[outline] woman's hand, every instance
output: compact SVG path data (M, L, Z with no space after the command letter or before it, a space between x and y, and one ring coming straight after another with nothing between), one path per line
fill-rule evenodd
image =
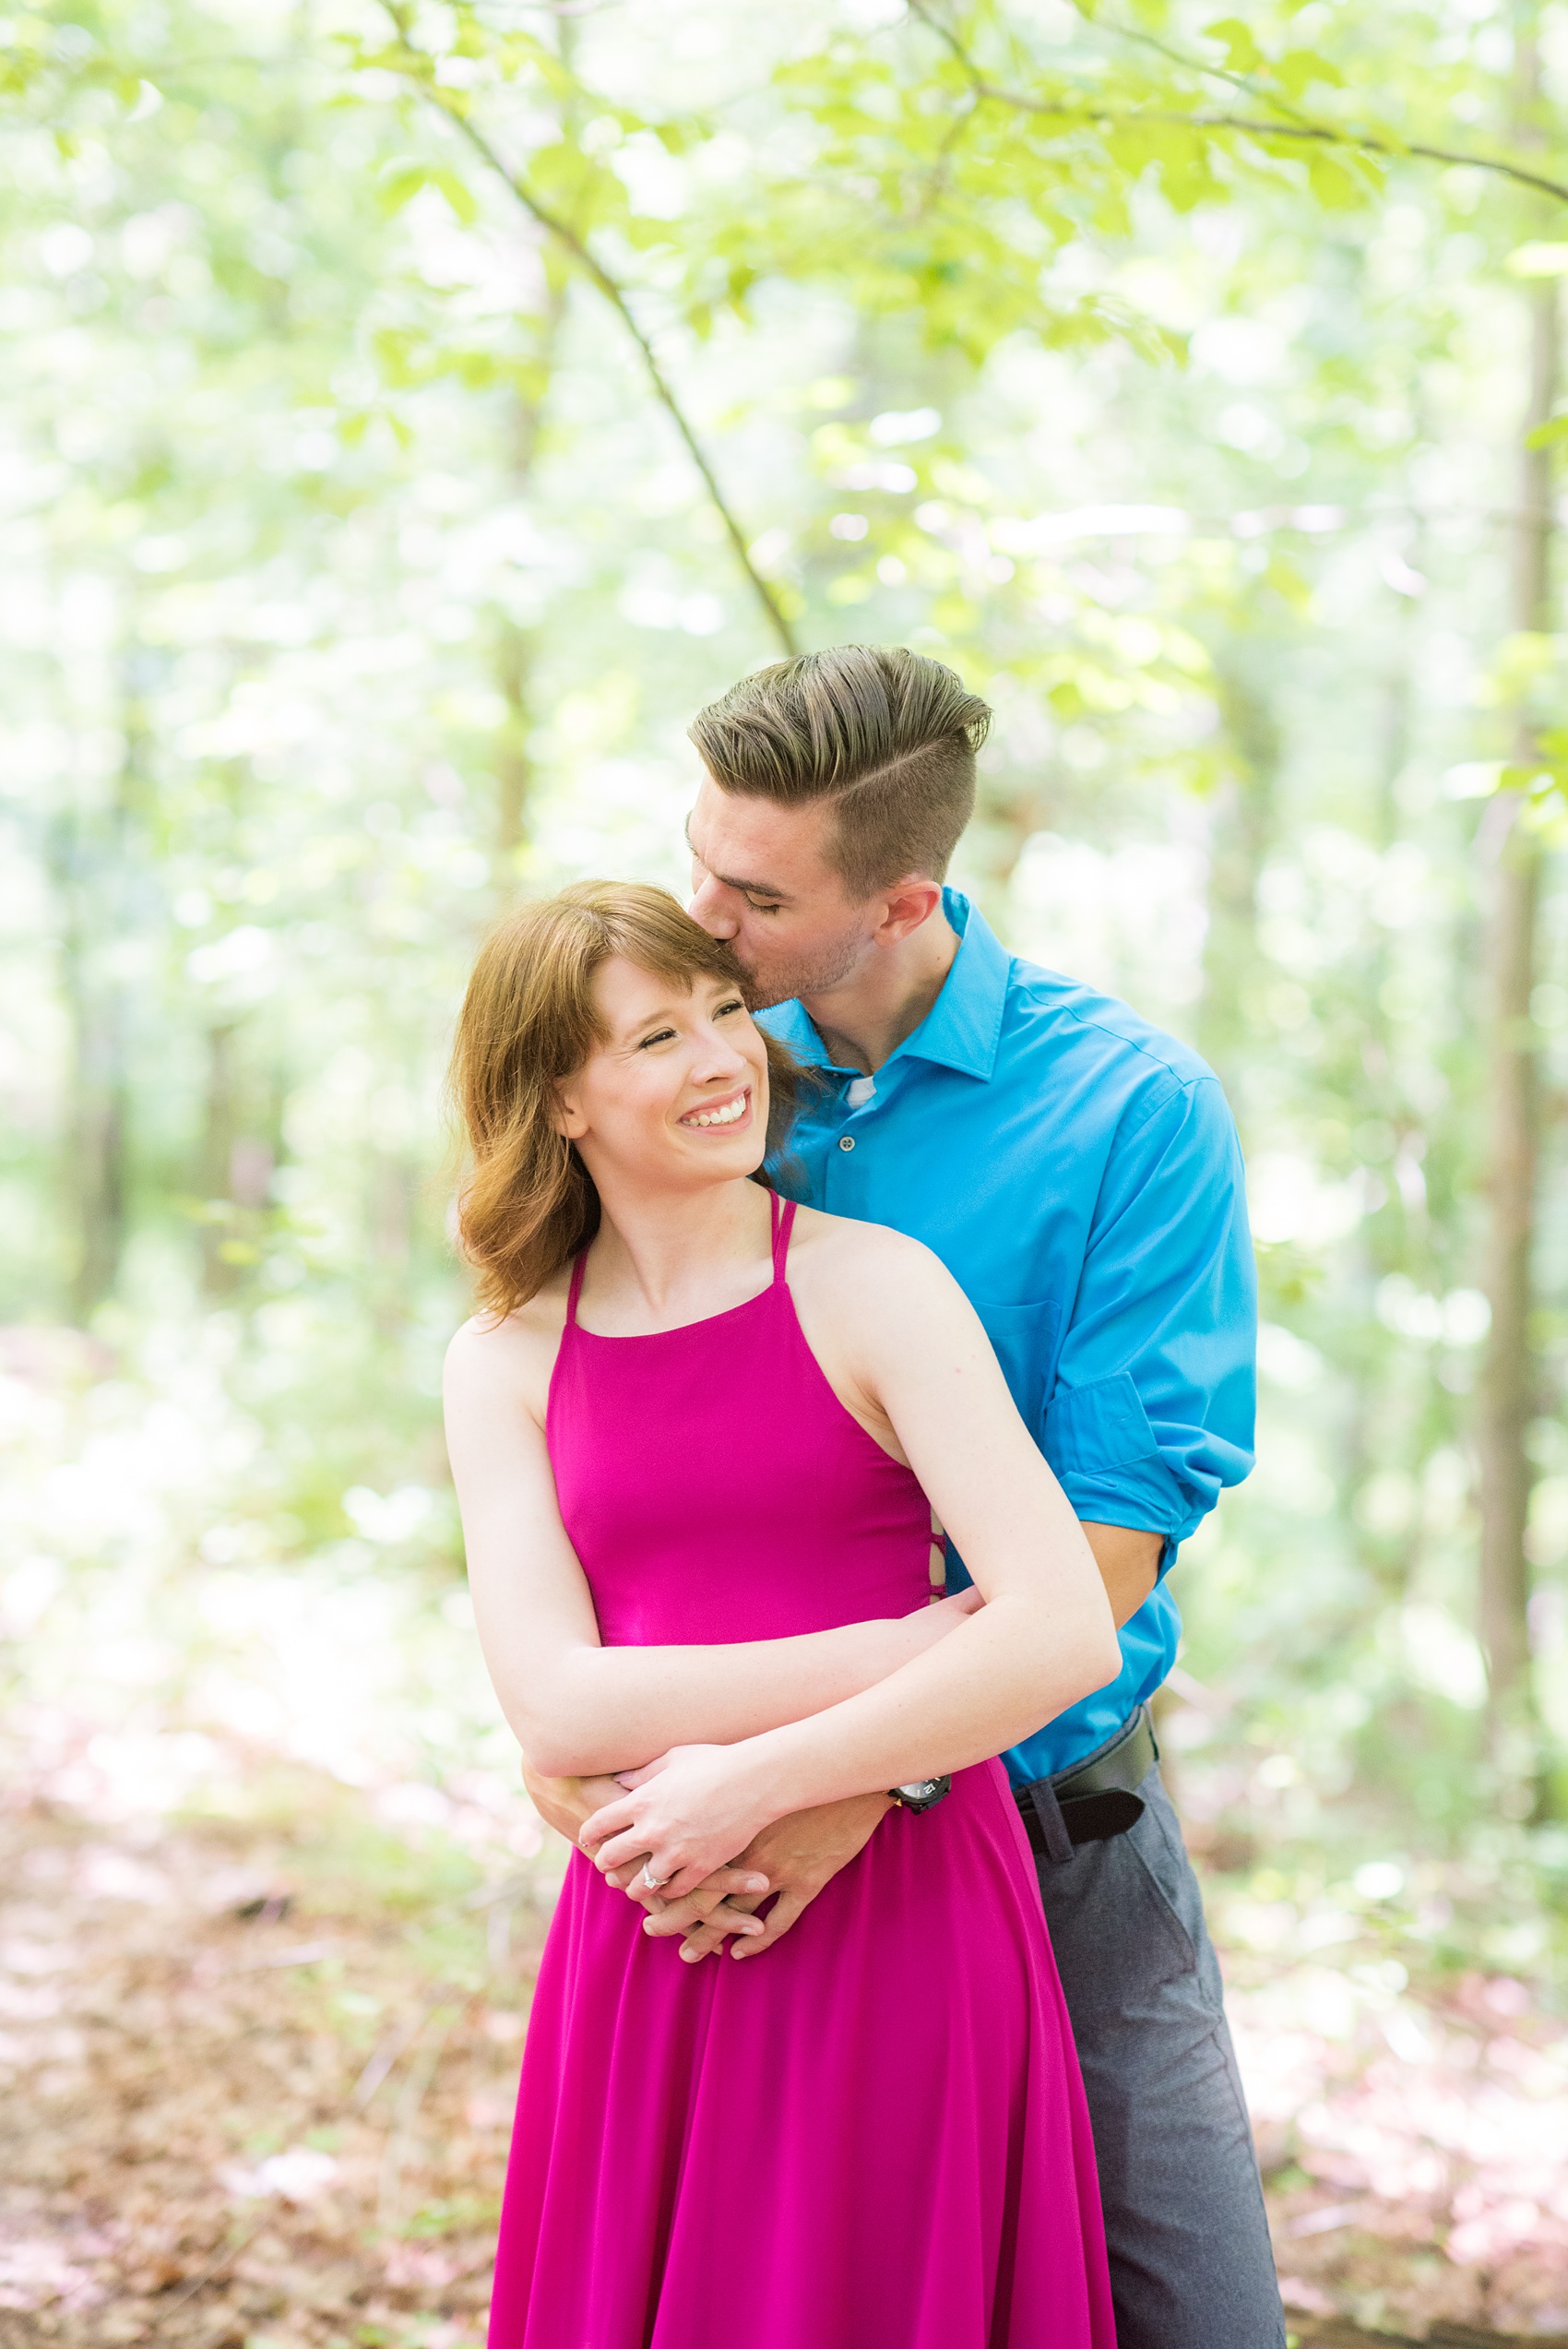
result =
M772 1818L767 1795L743 1746L680 1746L641 1770L622 1776L626 1792L585 1820L577 1843L605 1875L639 1857L644 1864L627 1891L656 1890L667 1902L682 1899L732 1859Z
M616 1774L627 1795L595 1810L579 1827L578 1844L611 1882L650 1908L650 1914L695 1892L716 1872L722 1874L727 1896L754 1889L739 1882L727 1864L778 1816L742 1746L678 1746L640 1770ZM968 1588L873 1628L886 1642L885 1671L891 1673L940 1642L984 1605L980 1591ZM718 1921L724 1931L743 1932L738 1916L728 1911Z

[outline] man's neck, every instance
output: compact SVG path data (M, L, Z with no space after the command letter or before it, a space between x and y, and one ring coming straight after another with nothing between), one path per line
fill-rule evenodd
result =
M802 999L834 1064L873 1074L926 1018L942 989L962 942L939 908L915 931L891 947L873 947L841 985Z

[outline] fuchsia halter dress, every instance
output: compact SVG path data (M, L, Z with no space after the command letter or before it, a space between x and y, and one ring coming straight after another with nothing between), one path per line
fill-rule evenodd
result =
M774 1950L739 1964L723 1954L693 1965L640 1930L643 1911L575 1853L543 1955L529 2025L501 2224L490 2349L1114 2349L1096 2168L1078 2069L1025 1837L999 1761L957 1773L950 1796L924 1816L894 1809ZM840 1404L804 1340L784 1273L793 1209L775 1202L773 1284L740 1307L665 1333L607 1339L578 1326L579 1259L550 1394L547 1432L564 1521L590 1584L604 1643L731 1643L786 1636L912 1612L929 1597L930 1513L921 1489Z

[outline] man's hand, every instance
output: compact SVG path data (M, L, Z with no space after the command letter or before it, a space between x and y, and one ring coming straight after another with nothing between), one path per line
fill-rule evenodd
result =
M738 1865L719 1869L679 1903L668 1904L655 1892L635 1887L643 1865L640 1858L607 1874L607 1882L624 1891L648 1913L644 1931L661 1934L696 1923L712 1937L707 1946L719 1947L727 1935L762 1936L766 1926L750 1913L768 1890L768 1878L757 1869ZM524 1758L523 1775L526 1791L543 1821L575 1846L581 1827L593 1813L625 1791L613 1777L549 1778L534 1771ZM661 1920L678 1908L684 1922L682 1926L667 1927Z
M699 1887L696 1894L665 1905L645 1928L654 1938L684 1934L682 1956L695 1962L719 1948L727 1933L736 1933L735 1958L750 1957L768 1950L790 1930L805 1909L837 1873L859 1854L891 1805L886 1795L875 1794L844 1800L778 1819L763 1830L733 1863L735 1870L756 1869L778 1893L760 1932L741 1933L731 1918L754 1910L766 1893L731 1893L719 1910L706 1917L698 1905L708 1887Z
M608 1776L550 1778L535 1772L525 1756L522 1767L524 1786L538 1813L546 1824L575 1846L580 1827L595 1811L624 1791L616 1780Z

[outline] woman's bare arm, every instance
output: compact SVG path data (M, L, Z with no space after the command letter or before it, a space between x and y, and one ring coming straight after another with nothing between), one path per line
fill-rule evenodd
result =
M469 1577L481 1647L503 1709L533 1768L550 1777L567 1777L633 1769L681 1742L737 1742L833 1705L866 1688L943 1639L977 1602L967 1593L897 1621L867 1622L790 1639L711 1646L602 1647L587 1581L562 1523L544 1435L533 1407L526 1338L470 1322L448 1350L445 1383L447 1441L462 1516Z
M768 1819L968 1764L1001 1752L1118 1674L1122 1659L1106 1592L1090 1547L1058 1484L1022 1424L975 1311L936 1258L903 1236L858 1225L835 1235L818 1263L830 1276L836 1328L851 1335L853 1375L869 1413L882 1413L967 1562L986 1604L930 1651L813 1715L758 1734L722 1755L673 1756L622 1803L608 1805L583 1830L603 1867L647 1851L676 1898L712 1866L742 1850Z

